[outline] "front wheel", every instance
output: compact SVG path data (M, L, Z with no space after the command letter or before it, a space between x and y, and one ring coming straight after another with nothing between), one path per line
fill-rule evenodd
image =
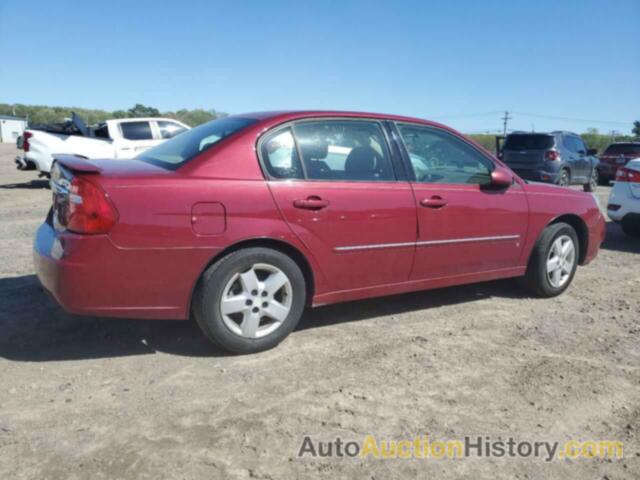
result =
M559 295L567 289L573 278L577 267L579 255L579 245L575 229L566 223L556 223L545 228L534 247L524 280L529 290L541 297L551 297Z
M278 251L265 248L248 248L231 253L212 265L204 274L194 299L194 315L199 326L209 339L224 350L236 353L252 353L272 348L282 341L295 327L300 319L304 309L306 297L306 289L304 275L296 262L286 255Z
M586 192L595 192L599 183L599 173L597 169L593 168L591 176L589 182L583 185L583 190Z

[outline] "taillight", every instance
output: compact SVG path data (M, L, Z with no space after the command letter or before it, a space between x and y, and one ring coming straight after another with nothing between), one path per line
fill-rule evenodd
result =
M621 167L617 169L615 181L618 182L625 182L640 183L640 172L627 168Z
M23 142L22 147L24 152L28 152L30 147L29 140L29 138L33 135L31 132L25 131L23 134Z
M554 150L550 150L545 152L545 159L548 160L555 161L560 159L560 155L558 151Z
M118 216L117 211L105 193L102 189L90 181L79 177L74 177L71 182L69 191L68 208L66 212L65 226L69 230L77 233L88 234L98 234L107 233L116 223Z

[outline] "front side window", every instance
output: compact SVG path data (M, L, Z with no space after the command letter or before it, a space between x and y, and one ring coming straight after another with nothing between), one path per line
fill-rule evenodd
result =
M293 127L307 178L315 180L352 181L394 181L395 178L384 134L378 122L343 120L319 120L299 122Z
M490 183L493 162L488 159L472 147L449 133L434 128L400 124L398 128L409 156L411 165L417 182L425 183L486 185Z
M172 138L180 133L185 132L186 128L179 124L174 122L164 121L158 121L157 123L161 138L166 139Z
M135 121L133 122L125 122L121 123L121 128L122 134L125 139L134 140L152 140L153 138L151 127L149 121Z
M256 119L237 117L227 117L220 119L214 120L184 132L138 155L137 159L169 169L175 169L192 159L200 153L226 138L257 122Z

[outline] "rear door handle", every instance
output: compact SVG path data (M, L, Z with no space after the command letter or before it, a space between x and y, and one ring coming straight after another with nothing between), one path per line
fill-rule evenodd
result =
M319 210L325 208L329 205L328 201L316 196L311 196L305 199L297 199L292 202L295 208L311 210Z
M420 202L421 206L436 209L444 207L447 203L442 197L435 195L427 199L424 199Z

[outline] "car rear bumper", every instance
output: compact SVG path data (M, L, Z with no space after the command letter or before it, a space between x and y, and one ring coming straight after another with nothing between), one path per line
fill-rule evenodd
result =
M521 178L525 180L539 182L552 183L556 183L560 172L549 172L544 170L534 169L526 169L512 168L513 171Z
M604 178L611 179L615 178L617 170L619 166L605 163L601 162L598 166L598 172L600 177L604 179Z
M41 285L68 312L76 314L114 317L160 319L188 319L190 297L203 264L201 259L171 258L181 253L161 250L132 250L122 249L113 244L107 235L81 235L57 231L47 221L39 227L35 238L33 255L35 269ZM182 266L178 268L172 267L176 262Z

